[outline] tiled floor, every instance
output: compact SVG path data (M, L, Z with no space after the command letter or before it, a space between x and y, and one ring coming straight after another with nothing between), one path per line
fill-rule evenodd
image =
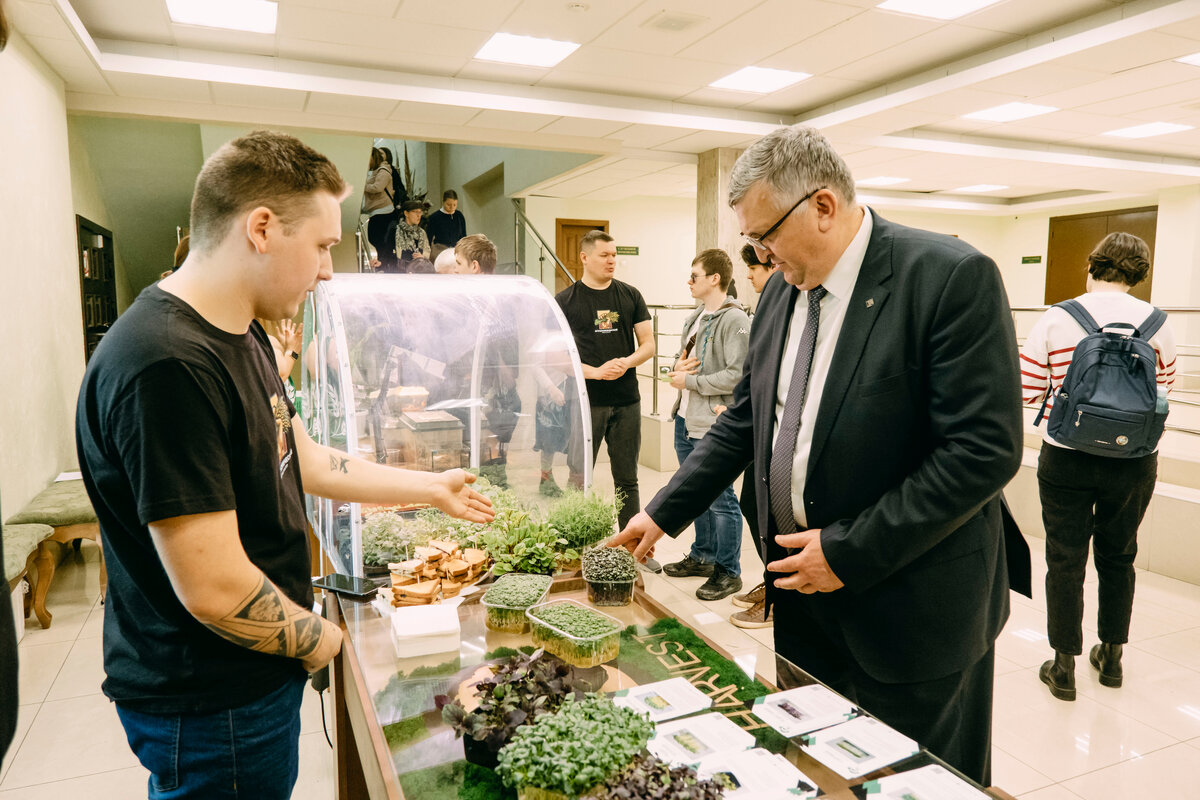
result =
M1037 668L1050 654L1046 640L1040 540L1033 538L1035 598L1014 597L1012 616L998 643L994 735L994 782L1022 800L1108 800L1112 798L1186 797L1194 788L1196 765L1200 763L1200 587L1140 571L1130 642L1125 651L1126 684L1121 690L1101 687L1083 658L1077 665L1078 698L1073 704L1054 700L1038 680ZM98 601L98 566L94 546L85 541L82 556L72 556L59 568L47 606L55 613L52 628L44 631L32 618L20 646L20 717L16 739L0 770L0 800L82 797L92 800L145 797L146 774L130 753L112 705L100 694L102 609ZM306 691L301 740L301 773L294 796L298 800L327 800L333 796L332 758L322 730L320 703L315 693ZM687 549L690 533L659 545L658 560L674 560ZM705 610L725 616L735 610L728 599L714 603L687 602L680 615ZM670 474L643 469L641 482L644 500L664 485ZM1086 589L1087 614L1085 640L1094 639L1095 582L1092 575ZM743 548L743 570L749 584L759 566L746 537ZM612 489L603 466L596 482L604 491ZM754 632L757 639L770 643L770 630ZM680 581L687 588L702 581L698 578Z

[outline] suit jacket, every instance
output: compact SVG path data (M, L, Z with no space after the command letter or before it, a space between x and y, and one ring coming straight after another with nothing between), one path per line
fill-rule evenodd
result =
M1004 288L995 262L956 238L892 224L876 215L864 262L851 296L816 416L804 494L807 527L822 530L821 544L829 565L846 586L834 592L804 596L790 591L776 607L776 636L786 636L789 608L806 610L874 679L895 684L943 677L971 665L990 648L1008 616L1008 590L999 493L1020 465L1022 424L1016 342ZM781 279L772 279L761 295L743 375L732 403L663 490L645 508L653 520L672 536L677 534L754 460L759 529L769 560L785 557L770 510L768 483L780 362L798 290ZM784 595L768 582L770 600Z

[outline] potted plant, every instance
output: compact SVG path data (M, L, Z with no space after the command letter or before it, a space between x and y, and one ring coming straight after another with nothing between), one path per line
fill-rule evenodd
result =
M481 537L484 547L495 562L493 572L498 576L511 572L521 572L552 575L562 562L580 558L578 552L568 546L566 542L551 525L535 518L527 510L505 509L497 512L494 522L485 529Z
M595 688L575 670L559 659L540 649L530 654L520 653L500 660L491 666L493 677L476 684L480 704L471 712L466 711L461 701L442 694L434 699L444 721L463 739L466 760L483 767L496 768L498 751L508 743L518 728L533 722L542 715L556 711L568 697L583 699L585 692Z
M401 561L411 558L412 547L417 543L406 522L397 513L382 511L366 515L361 526L362 547L364 570L368 575L387 575L389 563Z
M583 577L587 584L589 602L598 606L625 606L631 603L637 572L636 559L623 547L596 547L584 552L582 556Z
M642 751L653 732L653 725L646 716L616 705L607 697L590 694L580 701L570 697L554 714L541 715L533 724L519 728L499 754L497 772L505 784L517 789L520 800L567 800L587 792L629 764Z
M718 800L723 797L725 786L719 779L700 780L691 766L673 766L648 753L642 753L627 767L584 795L580 800L624 800L628 798L663 800Z
M576 601L567 599L535 605L526 612L532 624L532 635L534 643L577 667L593 667L611 660L619 654L621 623L613 617L594 610Z
M610 502L597 492L589 494L576 490L567 490L555 504L549 514L548 521L566 541L569 548L581 551L606 539L615 531L619 509L622 505L620 495Z
M543 602L548 593L553 580L550 576L513 572L501 576L485 593L481 599L481 604L487 609L486 613L485 624L488 629L500 632L519 633L527 633L530 624L525 612L529 607Z

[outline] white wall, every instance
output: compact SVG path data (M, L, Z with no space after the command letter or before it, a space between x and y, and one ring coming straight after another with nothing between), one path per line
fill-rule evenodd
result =
M71 184L74 213L110 230L114 227L103 193L91 165L83 134L78 124L73 124L72 118L68 118L68 140ZM121 314L135 298L124 266L120 243L114 240L114 260L118 309Z
M0 58L0 108L5 109L0 131L0 213L0 339L0 377L0 503L5 518L14 514L61 471L76 467L73 435L75 402L84 366L76 239L63 82L27 44L17 32Z
M617 246L635 246L639 248L638 256L618 256L616 278L638 287L648 304L684 304L692 302L686 283L695 253L696 229L695 200L688 198L638 197L612 202L529 197L526 206L526 213L550 246L554 246L556 218L573 219L608 220L610 233L615 237ZM553 288L552 261L547 260L543 282ZM532 266L537 264L537 250L530 250L526 258Z

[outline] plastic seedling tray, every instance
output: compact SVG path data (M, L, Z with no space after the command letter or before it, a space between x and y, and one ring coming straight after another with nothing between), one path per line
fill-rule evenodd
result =
M574 666L585 668L594 667L616 658L619 653L622 623L614 618L571 599L566 599L535 605L526 612L532 626L532 634L534 643ZM542 619L540 615L559 615L564 608L579 609L571 613L577 620L587 622L594 632L584 635L573 634L561 627L561 621Z
M529 631L530 623L525 611L531 606L542 603L549 592L553 580L552 576L521 573L509 573L502 576L485 592L480 602L486 609L485 625L489 630L512 633L524 633ZM542 587L535 594L532 589L527 603L501 597L513 583L526 581Z
M589 579L585 568L583 577L587 584L588 599L594 606L606 607L627 606L632 602L633 592L636 577L623 581L593 581Z

